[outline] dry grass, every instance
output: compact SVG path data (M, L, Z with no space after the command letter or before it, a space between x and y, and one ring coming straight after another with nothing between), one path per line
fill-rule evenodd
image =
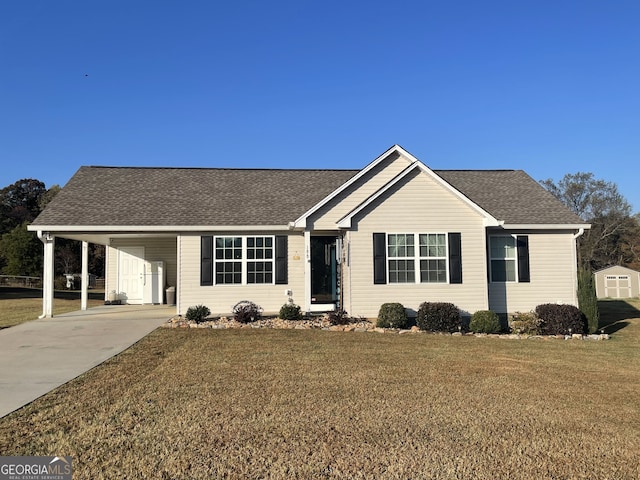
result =
M5 455L73 455L75 478L262 478L603 479L640 479L640 315L635 308L627 308L632 316L604 323L626 323L609 341L595 342L551 340L509 340L490 338L278 330L158 330L120 355L0 421L0 451Z
M37 319L42 313L42 290L33 288L4 287L0 287L0 329L10 327L18 324ZM79 291L56 291L54 294L54 316L71 311L80 310L81 304ZM90 291L88 301L88 308L104 304L104 292Z

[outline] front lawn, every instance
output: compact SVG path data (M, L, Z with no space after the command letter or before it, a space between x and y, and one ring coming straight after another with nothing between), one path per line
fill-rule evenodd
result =
M0 329L5 328L36 319L42 314L42 289L17 287L10 287L0 286ZM81 309L80 291L54 291L54 305L53 316ZM104 291L90 290L87 303L89 308L104 304Z
M0 421L0 451L4 455L72 455L75 479L128 478L325 478L541 479L550 478L627 479L640 478L640 314L638 301L620 318L602 318L614 332L611 340L595 341L457 337L428 334L350 333L309 330L255 330L159 329L120 355Z

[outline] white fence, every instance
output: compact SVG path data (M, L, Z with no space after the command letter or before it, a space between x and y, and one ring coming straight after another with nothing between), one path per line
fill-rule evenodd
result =
M13 286L37 288L41 288L42 286L41 277L23 276L0 275L0 285L5 286Z

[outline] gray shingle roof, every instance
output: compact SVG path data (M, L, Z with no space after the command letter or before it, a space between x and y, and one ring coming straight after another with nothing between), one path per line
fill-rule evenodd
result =
M70 225L97 226L131 226L286 225L297 218L358 172L351 170L295 170L171 168L99 167L81 167L33 223L37 225L59 226Z
M584 224L585 222L581 219L538 183L522 170L435 170L434 172L494 217L508 224Z
M357 174L359 170L298 170L115 167L81 167L34 222L33 226L200 226L285 225L298 218L341 185ZM510 224L577 224L585 223L524 172L516 170L436 170L438 175L496 218Z

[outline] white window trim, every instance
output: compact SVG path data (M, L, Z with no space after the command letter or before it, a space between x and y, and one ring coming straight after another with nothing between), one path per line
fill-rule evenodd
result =
M490 235L489 238L488 254L489 260L489 268L490 282L498 284L511 283L509 284L519 283L519 277L518 273L519 269L518 262L518 251L517 234L501 234L499 235ZM513 259L505 257L495 258L492 256L492 252L491 243L493 238L512 238L514 242L514 255ZM515 280L510 280L499 281L493 279L493 274L492 261L497 260L514 261L514 266Z
M219 235L213 237L213 285L220 287L246 286L275 285L275 235ZM221 260L216 258L216 249L217 239L224 239L227 238L240 238L242 243L241 250L241 259L223 259ZM248 249L247 238L270 238L272 241L272 259L247 259L247 253ZM254 283L248 283L248 262L271 262L272 266L271 274L272 278L272 282ZM234 263L241 262L241 283L217 283L218 266L218 263Z
M449 265L449 243L448 232L405 232L385 232L385 241L387 285L410 285L414 284L423 285L443 285L450 284ZM445 270L446 280L443 282L421 282L420 260L445 260ZM426 257L420 256L420 235L444 235L445 241L445 253L444 257ZM389 255L389 235L412 235L414 239L414 255L411 257L393 257ZM414 265L414 282L394 282L390 281L390 271L389 264L390 260L408 260L413 259Z

